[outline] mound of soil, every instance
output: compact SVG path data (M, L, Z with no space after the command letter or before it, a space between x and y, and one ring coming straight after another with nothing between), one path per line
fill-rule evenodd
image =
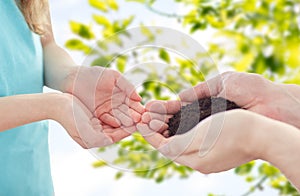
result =
M169 129L168 137L175 136L173 135L183 134L187 132L197 125L199 122L213 114L229 110L241 108L233 102L223 98L219 97L206 97L208 98L203 98L193 102L193 103L187 105L182 107L176 114L175 113L171 119L170 117L168 124L169 126L168 131Z

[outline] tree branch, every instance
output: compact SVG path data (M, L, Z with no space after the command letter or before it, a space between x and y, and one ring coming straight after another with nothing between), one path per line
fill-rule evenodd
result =
M181 19L185 17L184 15L179 15L175 13L167 13L156 9L151 6L150 4L146 3L145 6L148 10L156 14L166 17L172 18Z
M245 193L241 195L243 196L247 196L253 193L256 189L260 189L265 181L269 178L268 177L266 174L265 176L263 176L257 184L248 191Z

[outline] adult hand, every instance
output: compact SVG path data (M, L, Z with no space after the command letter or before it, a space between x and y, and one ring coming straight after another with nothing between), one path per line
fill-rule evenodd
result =
M114 142L118 141L136 131L136 127L135 124L140 121L141 115L144 111L144 107L140 104L141 98L136 92L133 85L128 82L119 72L109 69L101 67L79 67L72 71L72 74L69 75L66 82L67 88L66 86L67 92L72 94L78 98L81 102L85 104L90 111L92 113L100 120L99 122L102 126L105 132L109 131L115 134L119 134L119 137L113 138Z
M300 172L298 168L298 164L300 160L299 156L295 156L298 152L300 145L300 130L292 126L246 110L237 109L215 114L205 119L187 133L166 138L160 133L165 129L166 115L155 113L145 113L143 116L143 121L136 126L147 141L164 155L170 159L176 162L190 167L205 174L213 173L228 170L255 159L261 159L269 162L279 169L299 191L300 189ZM165 104L159 107L171 113L174 108L171 104L167 105L171 108L165 108ZM152 105L156 110L159 106L158 103ZM152 114L153 119L147 118Z
M243 108L266 116L278 120L282 121L300 128L300 118L297 114L300 108L300 87L295 85L276 84L264 78L260 75L256 74L233 72L226 72L222 74L207 81L208 82L201 83L192 88L188 89L179 94L183 102L190 102L200 98L212 96L222 97L232 101Z
M162 127L158 120L152 120L148 123L139 123L137 127L144 137L153 147L157 149L165 156L180 164L185 165L206 174L216 172L225 171L255 159L261 158L261 148L264 143L263 138L257 137L260 130L261 132L265 127L262 122L267 118L248 111L238 109L230 111L219 113L211 116L199 123L198 125L188 132L182 135L178 135L168 138L166 138L158 132ZM245 127L245 124L252 125Z
M197 85L180 93L179 96L184 103L189 103L201 98L214 96L215 97L222 97L232 101L243 108L263 115L292 125L300 129L300 116L298 115L300 108L300 87L296 85L277 84L270 81L257 74L233 72L225 72L205 82L200 83ZM178 102L171 101L171 103L164 103L167 105L173 104L171 106L176 108L176 113L180 108L181 102L177 101ZM146 110L150 110L152 104L157 103L156 101L150 103L146 106ZM161 113L160 109L154 109L153 112Z

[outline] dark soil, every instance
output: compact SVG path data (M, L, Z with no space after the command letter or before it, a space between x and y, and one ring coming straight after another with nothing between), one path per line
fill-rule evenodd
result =
M170 137L174 135L183 134L189 131L201 121L206 118L213 114L225 111L228 110L241 108L233 102L230 101L220 97L215 98L213 97L209 97L207 98L203 98L196 101L188 105L182 107L181 110L174 114L172 118L170 118L168 123L169 127L169 129L168 127L169 132L166 136Z

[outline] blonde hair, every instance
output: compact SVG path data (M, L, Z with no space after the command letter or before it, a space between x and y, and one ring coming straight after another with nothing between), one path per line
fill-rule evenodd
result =
M40 35L45 34L46 24L49 23L48 18L48 0L15 0L25 19L30 29L34 32Z

